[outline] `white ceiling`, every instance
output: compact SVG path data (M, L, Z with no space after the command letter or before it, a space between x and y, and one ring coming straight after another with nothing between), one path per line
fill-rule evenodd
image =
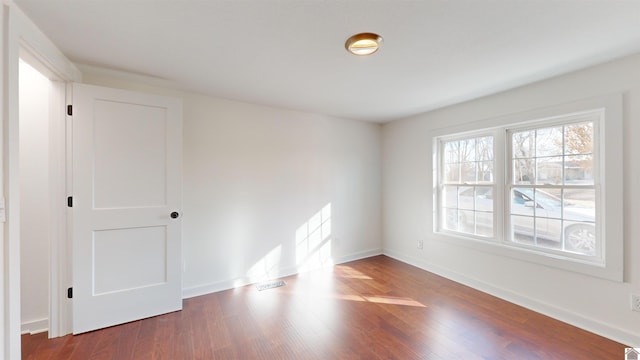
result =
M57 45L74 62L161 78L177 83L183 88L219 97L362 120L384 122L500 91L640 51L640 1L592 0L432 0L414 1L392 0L117 0L13 0ZM349 36L361 32L376 32L384 37L384 47L370 57L356 57L345 52L344 43Z

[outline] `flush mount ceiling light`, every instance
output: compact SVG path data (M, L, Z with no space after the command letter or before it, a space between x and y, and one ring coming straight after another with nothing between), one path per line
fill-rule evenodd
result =
M366 55L372 54L377 51L382 44L383 40L381 36L377 34L371 33L360 33L350 37L345 44L345 48L352 54L361 56Z

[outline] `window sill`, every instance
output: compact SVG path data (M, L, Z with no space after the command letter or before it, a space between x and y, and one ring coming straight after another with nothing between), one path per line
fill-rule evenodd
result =
M555 268L618 282L623 282L623 276L622 268L611 264L607 265L603 259L590 260L585 257L585 259L529 248L522 247L505 242L493 240L487 240L476 237L469 236L469 237L451 232L433 232L433 240L464 247L491 254L519 260L543 266Z

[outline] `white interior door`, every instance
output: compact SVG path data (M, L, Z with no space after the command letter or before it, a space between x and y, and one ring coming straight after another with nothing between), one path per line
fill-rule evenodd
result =
M73 84L72 176L73 180L72 234L73 252L73 334L81 333L181 309L181 217L182 105L179 99L170 98L81 84Z

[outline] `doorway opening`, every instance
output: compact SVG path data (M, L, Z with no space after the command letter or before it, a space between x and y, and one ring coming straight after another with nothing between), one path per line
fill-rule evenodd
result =
M49 177L49 93L51 89L51 81L21 58L19 64L19 118L20 206L21 283L21 333L37 334L49 330L49 296L50 221L49 204L51 200Z
M63 295L71 282L66 233L66 150L65 84L40 61L22 48L18 66L18 162L19 174L20 282L20 334L35 334L48 332L48 337L58 337L70 332L69 325L70 303Z

